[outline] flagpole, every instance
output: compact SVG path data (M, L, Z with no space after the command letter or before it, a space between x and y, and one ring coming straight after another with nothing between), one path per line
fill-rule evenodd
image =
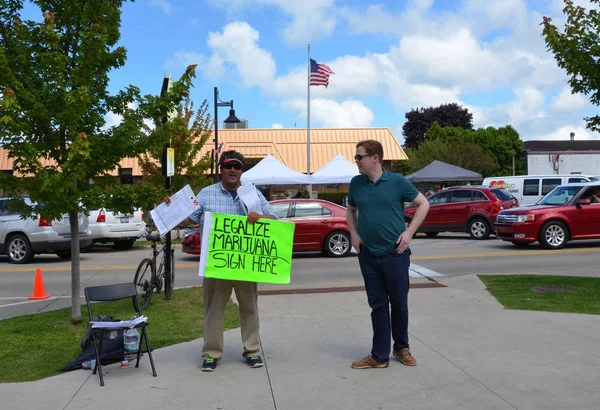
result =
M310 44L308 44L308 62L307 85L307 175L311 176L310 175L310 116L310 75L311 71L310 50ZM312 184L310 181L308 187L309 198L311 197L312 191Z

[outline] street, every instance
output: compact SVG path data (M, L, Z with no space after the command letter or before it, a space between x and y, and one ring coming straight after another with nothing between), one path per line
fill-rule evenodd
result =
M600 274L597 266L600 241L580 241L570 243L564 250L548 251L535 244L523 249L517 248L511 244L493 238L483 241L474 241L466 234L444 234L432 239L419 234L411 243L413 267L421 266L446 276L457 276L475 273L501 274L508 273L596 276ZM71 286L70 261L63 260L54 255L37 255L32 264L22 265L9 264L5 256L0 256L0 318L40 312L70 306L70 292ZM260 289L354 286L363 285L356 256L339 259L324 257L320 254L294 254L292 271L292 283L288 285L259 285ZM97 245L92 252L81 254L81 296L84 304L83 289L88 286L126 282L133 280L138 263L145 257L150 257L152 249L148 246L137 246L129 251L118 251L109 246ZM176 272L175 287L200 286L202 281L198 276L198 257L181 253L180 246L175 247ZM46 293L50 294L51 298L38 301L30 301L26 298L32 294L36 268L42 269ZM443 278L437 278L443 283Z

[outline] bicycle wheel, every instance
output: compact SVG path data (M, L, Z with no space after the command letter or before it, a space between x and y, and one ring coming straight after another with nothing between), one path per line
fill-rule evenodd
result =
M138 267L134 278L134 282L138 290L138 294L141 295L140 306L140 310L145 310L149 305L152 298L153 292L155 286L152 282L152 273L154 269L153 261L148 258L144 258L140 263Z

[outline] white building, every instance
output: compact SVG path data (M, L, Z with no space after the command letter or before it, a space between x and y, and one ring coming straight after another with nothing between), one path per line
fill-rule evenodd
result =
M586 175L600 175L600 140L581 140L545 141L542 140L538 141L525 141L524 144L527 157L527 175L566 174L578 173Z

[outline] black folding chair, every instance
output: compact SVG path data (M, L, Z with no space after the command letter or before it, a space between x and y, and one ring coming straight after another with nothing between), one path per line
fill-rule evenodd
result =
M112 285L85 287L86 302L90 321L92 321L92 302L103 301L113 301L132 297L133 307L139 316L143 316L139 304L136 285L132 282ZM104 337L104 332L115 330L125 330L131 328L127 326L107 329L99 328L93 329L92 334L96 358L96 363L93 372L94 375L99 370L100 385L104 386L102 367L100 359L100 353L102 350L102 344ZM141 329L141 335L137 353L137 358L135 367L138 368L143 342L145 339L148 356L152 367L153 376L157 377L156 371L146 330L148 323L144 322L133 327L136 329ZM98 337L96 333L100 333Z

